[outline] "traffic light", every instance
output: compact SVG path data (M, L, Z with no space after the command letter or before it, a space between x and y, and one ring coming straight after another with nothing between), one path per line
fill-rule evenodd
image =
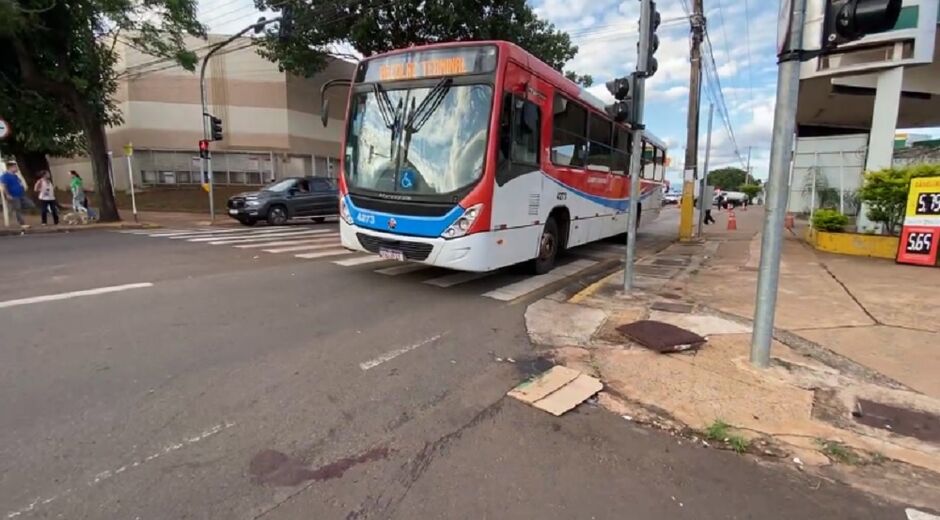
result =
M617 122L632 122L633 110L633 95L635 78L632 76L617 78L609 81L605 84L608 90L614 97L616 101L612 104L605 107L607 113Z
M198 141L200 159L201 158L205 159L209 158L209 140L203 139Z
M841 44L857 40L869 34L890 30L895 26L900 13L902 0L826 0L822 48L831 50Z
M212 141L218 141L223 139L223 133L222 122L221 118L216 117L210 115L210 135Z
M658 49L660 42L659 38L656 32L661 23L661 14L657 11L655 1L649 0L649 20L646 35L648 39L648 48L647 63L644 71L644 77L651 77L658 71L658 62L654 55ZM639 34L644 35L642 26Z

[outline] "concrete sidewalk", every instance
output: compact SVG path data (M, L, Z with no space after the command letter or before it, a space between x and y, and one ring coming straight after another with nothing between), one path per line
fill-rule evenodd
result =
M0 220L0 236L13 235L69 232L102 229L135 229L156 227L185 229L211 227L231 227L241 225L224 214L216 214L215 223L211 221L208 214L200 213L149 211L139 212L136 223L131 211L125 208L119 209L122 221L102 223L96 222L85 224L68 225L64 223L64 215L70 211L63 208L60 212L60 225L53 225L51 215L48 219L49 226L42 226L39 212L32 212L24 215L28 228L22 228L16 224L11 214L11 226L3 227Z
M940 330L929 302L939 301L932 292L940 285L940 270L901 266L892 262L819 254L790 234L784 243L772 365L768 370L753 369L748 360L763 212L759 207L737 212L737 231L727 231L728 212L714 213L718 222L707 228L703 241L673 245L637 266L639 291L624 296L619 272L566 299L561 293L530 305L525 318L532 342L551 349L555 361L597 376L606 384L599 402L628 419L666 428L700 441L815 471L907 504L940 510L940 438L924 437L924 427L913 436L898 423L896 430L862 424L854 417L869 401L940 417ZM660 354L641 347L616 330L619 326L646 319L668 323L697 333L709 339L700 350L685 353Z

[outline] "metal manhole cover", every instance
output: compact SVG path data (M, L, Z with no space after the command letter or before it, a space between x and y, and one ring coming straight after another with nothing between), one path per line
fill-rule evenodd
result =
M626 337L647 348L662 353L679 352L698 348L706 342L705 338L688 330L680 328L670 324L651 320L643 320L617 327L617 331Z
M859 398L856 409L853 413L857 422L869 426L889 431L901 435L918 439L927 442L940 443L940 417L934 414L880 403Z

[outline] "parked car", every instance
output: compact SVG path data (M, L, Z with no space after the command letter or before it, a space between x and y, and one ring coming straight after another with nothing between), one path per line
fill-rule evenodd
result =
M730 203L734 208L742 205L748 200L748 196L745 193L732 191L722 191L720 194L715 196L713 200L713 205L718 205L718 199L720 195L722 198L722 205L726 207Z
M678 204L681 198L681 194L677 193L665 193L663 200L664 205Z
M229 216L237 220L243 225L252 226L261 221L266 221L271 225L284 225L289 219L301 217L312 217L315 222L321 222L328 216L338 215L338 191L335 183L332 179L313 177L291 177L276 182L263 188L259 191L242 193L231 197L227 204Z

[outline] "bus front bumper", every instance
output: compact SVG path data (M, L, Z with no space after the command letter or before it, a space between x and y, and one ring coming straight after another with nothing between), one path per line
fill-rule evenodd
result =
M419 262L450 269L479 272L487 271L496 267L488 265L487 250L491 238L489 233L478 233L463 237L451 239L406 236L376 231L349 224L340 219L340 236L343 247L352 250L395 257L399 252L405 261Z

